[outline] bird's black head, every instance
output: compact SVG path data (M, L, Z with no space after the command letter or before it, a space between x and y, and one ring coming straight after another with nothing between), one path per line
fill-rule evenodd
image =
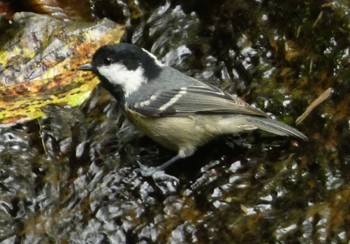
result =
M147 83L151 79L157 77L161 70L162 64L158 61L154 55L139 47L131 44L122 43L103 46L98 49L93 56L91 64L81 66L80 69L85 70L93 70L99 77L102 82L102 85L114 95L112 90L119 90L123 91L125 96L127 96L137 90L143 83Z

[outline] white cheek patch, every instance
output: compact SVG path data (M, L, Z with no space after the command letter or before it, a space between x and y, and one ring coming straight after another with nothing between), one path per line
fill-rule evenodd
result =
M125 97L127 97L133 92L137 90L142 84L147 82L147 78L144 75L144 70L141 66L139 67L135 70L128 70L125 66L121 64L116 63L106 66L101 66L97 67L97 69L100 75L104 77L111 83L115 85L118 85L122 87L125 93Z

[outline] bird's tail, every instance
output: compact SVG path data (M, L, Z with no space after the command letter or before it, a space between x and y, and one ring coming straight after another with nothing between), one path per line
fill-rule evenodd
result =
M271 133L283 136L292 136L307 141L308 139L304 134L293 128L292 127L285 124L276 120L270 119L271 118L255 117L250 116L246 118L248 119L247 120L251 121L257 128Z

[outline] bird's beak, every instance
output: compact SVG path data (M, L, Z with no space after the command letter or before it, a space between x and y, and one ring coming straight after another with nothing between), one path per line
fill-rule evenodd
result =
M78 70L93 71L94 69L92 65L90 64L92 63L87 63L83 65L82 65L77 68Z

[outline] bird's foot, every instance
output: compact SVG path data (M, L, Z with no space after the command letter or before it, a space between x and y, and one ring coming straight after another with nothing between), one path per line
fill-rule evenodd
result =
M138 162L139 166L138 172L144 177L151 177L154 181L158 188L164 193L175 192L179 183L179 179L175 177L165 173L160 167L149 167Z

